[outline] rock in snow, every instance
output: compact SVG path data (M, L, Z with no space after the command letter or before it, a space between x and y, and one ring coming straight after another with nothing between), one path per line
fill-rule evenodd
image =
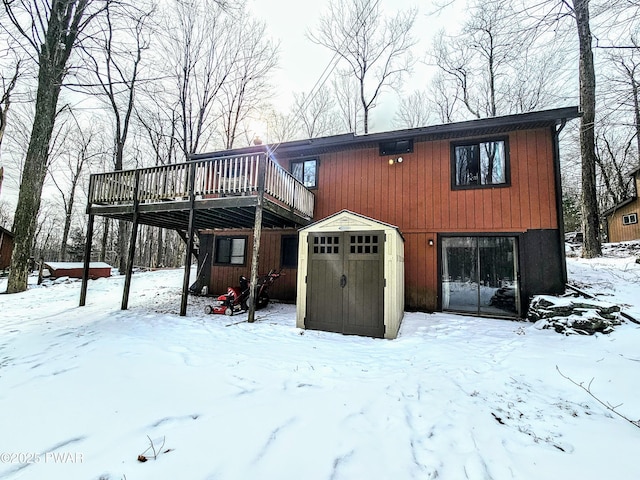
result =
M622 321L620 317L620 306L595 300L579 299L570 299L562 297L538 296L532 300L527 316L530 321L536 323L536 328L543 329L553 328L557 333L591 335L595 333L611 333L616 325L620 325Z

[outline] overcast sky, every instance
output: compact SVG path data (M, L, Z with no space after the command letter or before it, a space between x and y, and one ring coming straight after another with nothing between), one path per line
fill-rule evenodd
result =
M274 82L278 89L277 106L285 110L293 102L293 92L309 92L314 86L331 60L332 55L329 50L313 43L306 37L306 32L317 27L319 17L327 11L329 0L248 0L254 15L266 21L268 30L273 39L280 42L280 68L274 76ZM432 9L431 2L412 0L380 0L383 13L390 16L399 10L404 10L415 6L419 9L413 31L414 36L419 42L414 51L416 57L423 57L435 33L445 24L459 22L459 15L453 15L451 7L438 16L428 14ZM387 92L372 114L373 120L372 131L378 131L392 129L391 122L397 102L397 96L391 92ZM429 68L420 60L416 65L413 73L407 80L404 90L408 93L418 88L425 88L429 79Z
M319 17L327 11L330 0L247 0L253 16L265 20L270 37L280 44L279 68L273 76L273 82L276 88L276 96L273 101L275 107L286 113L293 104L293 93L310 92L329 64L332 54L329 50L313 43L308 39L306 33L317 28ZM433 8L431 0L380 0L383 14L392 15L399 10L404 10L416 5L419 9L412 35L419 41L414 50L414 55L418 58L423 58L437 30L446 24L450 26L460 21L461 14L451 15L451 8L438 16L427 14ZM397 94L388 91L381 98L376 108L372 110L370 120L370 132L384 131L393 129L392 121L398 102ZM418 61L411 76L407 79L404 90L407 94L418 88L423 89L428 85L430 70L423 62ZM5 180L2 190L2 199L14 204L17 200L19 175L6 164ZM256 134L269 139L260 129L265 127L256 126ZM57 194L49 184L47 191Z

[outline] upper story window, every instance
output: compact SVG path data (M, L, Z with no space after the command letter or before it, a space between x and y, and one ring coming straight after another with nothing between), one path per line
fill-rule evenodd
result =
M506 139L463 142L465 143L452 143L452 188L478 188L507 185L509 181L508 175L509 171L508 144Z
M623 215L622 219L623 221L623 225L627 225L636 224L638 223L637 213L632 213L627 215Z
M309 188L313 188L317 187L317 159L310 159L312 160L292 161L291 164L291 174L306 187Z
M215 239L215 264L240 265L244 265L245 263L247 237L232 237L220 236Z

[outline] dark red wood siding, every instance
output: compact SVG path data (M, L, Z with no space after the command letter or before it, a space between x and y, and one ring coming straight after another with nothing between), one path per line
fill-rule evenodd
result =
M510 186L503 187L461 190L451 190L451 140L415 142L413 153L403 154L403 162L389 165L389 156L380 156L377 146L366 149L344 151L320 156L318 187L315 191L315 219L321 219L344 208L399 227L405 238L405 260L406 301L408 307L435 309L437 304L437 234L463 232L523 232L529 229L558 229L554 178L552 133L547 128L512 132L508 134L510 153Z
M246 261L244 265L232 266L212 264L211 269L210 294L224 294L228 286L237 286L241 275L250 278L250 268L251 250L253 243L253 230L239 230L235 229L231 232L227 231L206 232L210 234L224 236L231 235L247 236ZM263 229L261 237L261 245L259 255L259 275L268 273L270 269L281 270L281 239L283 235L296 235L298 231L291 229ZM285 268L282 272L282 276L276 280L270 290L270 298L294 302L296 295L296 279L297 269ZM215 240L212 244L215 249Z
M437 309L438 281L437 237L439 233L525 232L530 229L558 229L554 175L552 130L545 128L510 132L508 136L510 169L510 185L504 187L457 190L451 189L451 139L415 143L413 153L403 154L403 163L389 164L389 159L397 156L380 156L377 144L365 149L353 149L319 155L318 187L315 191L315 221L346 209L399 227L405 239L405 287L407 308ZM271 268L280 268L280 235L295 233L291 230L264 230L260 255L260 270L263 274ZM236 285L239 275L249 275L249 263L242 267L212 267L211 293L226 291L226 285ZM296 269L289 269L273 288L273 298L295 300ZM252 231L243 231L248 237L248 250L252 243ZM281 157L280 162L285 168L290 168L289 162Z
M511 187L487 189L451 190L450 141L415 142L413 153L403 155L404 162L390 165L388 156L380 156L377 147L361 150L349 150L320 156L318 188L315 192L316 208L314 218L321 219L345 208L400 227L404 234L413 231L505 231L557 227L554 186L551 136L548 129L513 132L509 136L511 179Z

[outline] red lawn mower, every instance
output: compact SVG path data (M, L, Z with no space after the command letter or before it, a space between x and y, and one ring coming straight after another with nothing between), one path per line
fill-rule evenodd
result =
M236 313L248 310L247 302L249 298L250 290L249 280L244 276L239 276L239 287L229 287L226 294L219 295L212 305L207 305L204 310L206 314L223 314L230 316ZM264 308L269 302L268 290L275 280L281 276L281 271L276 272L273 268L268 274L258 277L256 296L256 309Z

